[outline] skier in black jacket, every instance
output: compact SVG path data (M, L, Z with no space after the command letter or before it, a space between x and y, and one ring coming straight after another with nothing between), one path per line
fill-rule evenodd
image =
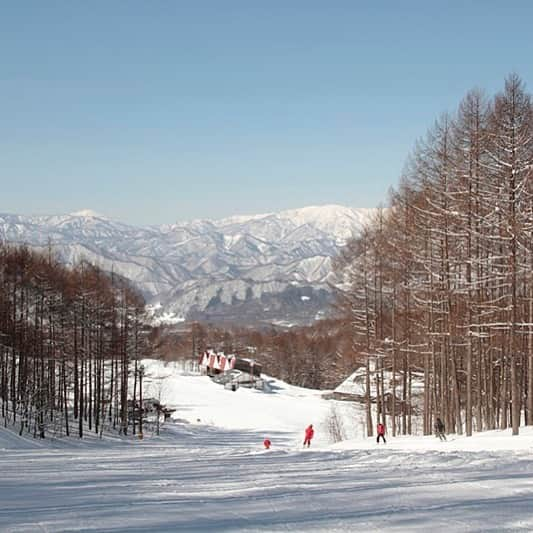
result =
M437 416L434 426L435 431L435 435L442 441L446 441L445 431L445 427L443 421L438 417Z

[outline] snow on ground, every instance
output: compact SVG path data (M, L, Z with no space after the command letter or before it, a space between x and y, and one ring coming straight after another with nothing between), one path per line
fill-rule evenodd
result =
M266 378L270 392L263 392L258 390L241 387L234 392L226 389L203 375L181 375L178 370L179 366L173 363L162 365L155 361L145 361L147 388L147 395L160 399L162 403L176 408L174 418L194 424L214 425L227 429L248 429L268 436L273 432L283 432L295 445L303 440L305 427L313 423L317 430L314 444L323 445L329 442L325 427L332 405L341 403L322 400L323 391L306 389L292 386L273 378ZM339 409L353 408L351 404L339 405Z
M345 403L322 400L319 392L296 388L272 379L272 393L241 388L234 392L210 381L208 377L177 375L175 366L146 363L152 394L160 394L162 402L175 405L177 421L164 425L160 436L147 434L145 440L113 437L40 441L21 437L6 429L0 429L0 528L1 532L68 531L103 531L107 532L242 531L346 532L359 531L445 531L508 532L533 530L533 428L521 428L521 436L513 437L509 431L494 431L470 437L449 436L446 443L431 437L388 437L386 446L361 436L360 411ZM333 445L324 426L333 405L339 405L341 416L353 418L354 438ZM312 421L318 430L310 450L301 448L304 427ZM273 443L272 450L263 450L261 442L268 435ZM161 381L157 375L171 376Z
M366 368L360 367L335 388L336 392L352 394L360 396L364 396L366 391ZM412 390L415 397L423 394L424 381L423 380L423 374L414 372L410 375L412 380L411 385ZM376 383L375 379L376 367L376 360L370 360L369 369L371 377L370 382L370 392L371 396L376 397ZM389 370L377 371L384 376L384 386L386 392L392 392L392 384L394 377L392 373Z

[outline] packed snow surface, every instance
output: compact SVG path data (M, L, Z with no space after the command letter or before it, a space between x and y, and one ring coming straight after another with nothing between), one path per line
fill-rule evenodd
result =
M177 408L174 422L163 425L160 436L147 432L143 440L105 436L79 440L75 438L35 440L21 437L7 429L0 429L0 532L70 531L166 531L319 531L330 532L375 531L533 531L533 429L521 428L520 436L513 437L509 431L492 431L468 438L449 434L447 443L432 437L387 437L387 444L376 444L374 439L365 438L362 411L349 403L323 400L320 392L293 387L269 378L270 392L247 389L227 390L204 376L184 375L176 366L146 362L150 394ZM326 427L334 411L343 422L347 440L334 444ZM304 429L311 422L317 430L310 449L302 449ZM266 436L273 442L270 450L263 449L262 442Z

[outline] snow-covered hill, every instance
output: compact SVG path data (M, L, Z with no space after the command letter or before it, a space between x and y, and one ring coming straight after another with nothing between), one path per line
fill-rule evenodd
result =
M361 434L361 411L347 403L323 400L319 391L296 388L272 379L272 393L241 388L233 393L203 376L179 373L176 365L145 361L152 394L160 394L162 400L176 407L175 422L164 425L159 437L147 430L143 441L128 437L51 440L26 439L0 426L0 531L13 532L53 531L164 532L180 531L313 532L391 531L398 532L528 532L533 530L533 460L533 430L521 427L521 435L513 437L510 430L486 432L469 438L450 435L447 443L429 436L387 438L387 444L379 444ZM324 422L335 405L347 409L342 416L345 425L351 428L352 438L332 444ZM302 449L303 429L313 421L317 432L310 449ZM272 440L272 448L266 451L261 443L266 435Z
M161 311L175 316L200 318L308 322L327 309L330 298L328 282L331 276L331 259L346 240L357 233L374 210L370 209L352 209L335 204L260 215L232 217L219 220L206 219L155 227L136 227L108 219L91 210L84 210L67 215L31 216L0 214L0 240L27 244L45 249L51 244L64 261L70 264L85 258L107 270L112 270L134 281L152 304L161 304Z

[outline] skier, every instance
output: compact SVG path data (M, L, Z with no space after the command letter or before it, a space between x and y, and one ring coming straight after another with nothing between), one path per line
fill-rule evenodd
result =
M441 419L437 416L434 426L435 431L435 435L442 441L446 441L447 440L445 434L445 426Z
M314 435L314 431L312 423L306 428L305 433L305 438L303 443L304 447L305 447L307 443L307 447L310 447L310 444L312 439Z
M386 443L385 436L385 428L384 424L380 423L378 423L377 428L377 443L379 443L380 439L381 438L382 438L384 443Z
M271 441L267 438L265 438L264 443L263 442L265 449L270 449L271 443Z

